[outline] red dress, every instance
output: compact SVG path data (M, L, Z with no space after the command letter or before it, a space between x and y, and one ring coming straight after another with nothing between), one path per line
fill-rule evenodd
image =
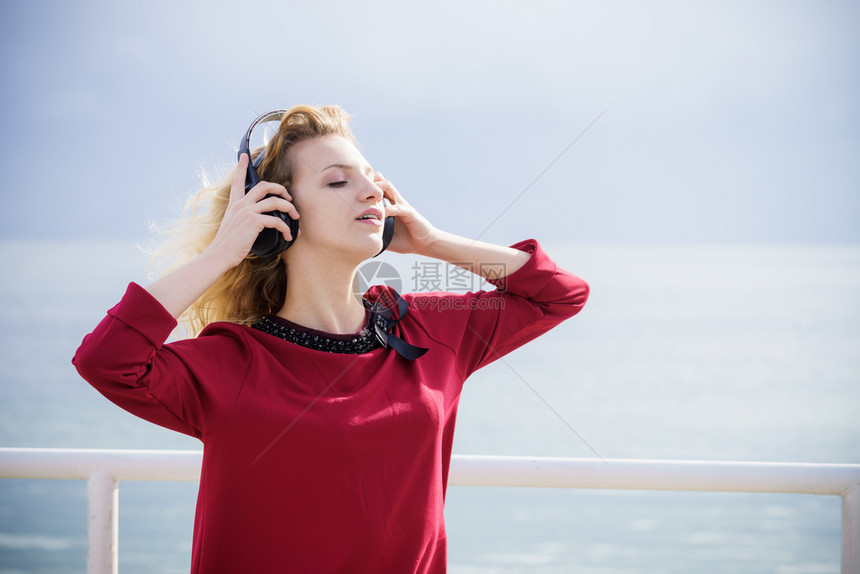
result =
M429 352L412 362L385 347L361 354L328 353L304 347L249 327L223 322L209 324L197 338L164 344L177 322L141 287L132 283L122 299L84 340L73 361L80 374L111 401L139 417L200 439L205 446L195 521L192 573L365 572L436 573L446 570L446 539L443 510L457 407L463 382L472 372L543 333L580 310L589 296L586 282L557 267L533 239L513 246L534 254L520 270L496 282L496 291L458 294L428 293L403 295L410 308L391 333ZM366 297L379 298L385 288L372 288Z

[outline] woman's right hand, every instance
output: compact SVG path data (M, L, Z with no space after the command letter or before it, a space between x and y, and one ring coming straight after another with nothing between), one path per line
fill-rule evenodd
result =
M296 220L300 217L292 202L292 198L284 186L271 182L261 181L245 194L245 181L249 159L247 154L242 154L232 179L229 202L215 238L205 251L222 259L231 268L241 263L248 254L259 233L266 228L276 228L289 242L292 238L288 225L278 218L267 213L280 210Z
M146 288L151 293L176 319L225 272L239 264L248 254L260 231L267 227L276 228L288 239L291 235L288 227L280 218L265 214L274 211L282 211L297 219L299 215L291 202L291 197L283 186L269 182L261 182L245 194L244 185L248 161L247 155L243 154L233 175L228 205L216 236L208 247L199 255L181 267L155 281Z

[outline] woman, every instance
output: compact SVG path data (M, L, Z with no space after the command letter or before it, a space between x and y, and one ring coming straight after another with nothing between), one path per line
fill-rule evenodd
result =
M392 184L372 169L355 145L346 113L338 107L299 107L287 111L259 166L259 183L244 193L249 158L243 153L232 179L216 190L210 209L191 218L198 254L144 289L135 284L83 342L73 361L81 375L113 402L142 418L201 439L204 449L192 557L192 572L444 572L447 564L443 508L457 406L463 382L473 372L579 312L586 300L589 287L580 279L558 268L533 239L509 248L471 241L437 229L414 209ZM482 275L497 287L495 291L459 294L433 293L400 296L387 287L372 287L360 301L351 291L359 264L383 250L383 219L392 215L397 223L389 249L448 261ZM291 247L277 256L259 257L248 253L264 229L275 229ZM164 343L181 318L197 338ZM293 239L288 218L298 219L301 231Z

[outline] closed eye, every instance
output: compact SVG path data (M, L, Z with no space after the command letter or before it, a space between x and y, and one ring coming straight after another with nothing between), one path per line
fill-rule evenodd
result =
M329 187L339 188L345 186L347 183L347 181L336 181L338 182L333 182L328 184Z

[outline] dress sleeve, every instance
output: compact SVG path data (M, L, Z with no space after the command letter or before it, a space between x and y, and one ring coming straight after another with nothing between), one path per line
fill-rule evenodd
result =
M511 246L531 254L530 259L516 272L500 279L487 279L497 290L463 294L441 294L437 297L425 298L418 294L409 304L413 306L431 306L445 318L440 322L444 327L439 332L444 334L436 340L454 349L460 375L465 377L544 333L579 312L585 304L589 294L589 286L584 280L558 267L536 240L527 240Z
M81 376L109 400L135 415L161 426L199 438L214 428L235 402L248 361L243 360L243 345L239 335L233 338L202 338L164 344L177 323L164 307L139 285L132 283L119 303L109 311L93 332L84 338L72 361ZM227 363L224 359L227 355L234 359Z

